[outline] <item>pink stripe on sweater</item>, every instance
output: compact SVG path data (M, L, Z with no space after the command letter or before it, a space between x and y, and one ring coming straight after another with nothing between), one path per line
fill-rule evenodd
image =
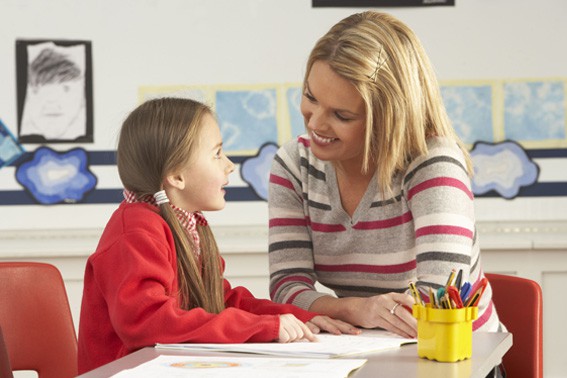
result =
M274 218L269 220L269 226L270 228L274 227L293 226L306 226L307 222L305 218Z
M457 235L467 237L471 239L473 238L473 232L469 229L462 227L457 226L441 225L436 226L430 226L422 227L416 230L416 237L420 237L430 235L446 234L447 235Z
M491 300L489 304L482 315L474 321L473 322L473 331L477 330L478 329L484 325L488 321L492 314L493 308L493 303Z
M462 190L472 201L473 195L471 192L463 182L457 179L448 177L439 177L433 179L427 180L411 188L408 192L408 200L411 200L413 196L423 191L434 187L449 186L458 189Z
M354 225L353 228L359 230L366 230L383 229L392 227L400 225L409 222L413 219L411 212L408 211L400 216L388 219L372 221L365 222L361 221Z
M359 272L368 273L385 273L383 274L401 273L410 271L416 269L416 259L408 262L400 264L390 265L378 265L356 264L329 265L321 264L315 264L315 271L336 272L344 272L355 273Z
M290 189L293 189L293 184L288 180L282 177L278 176L274 174L270 174L270 180L269 178L270 183L272 183L277 184Z
M311 290L309 289L304 289L300 290L291 295L287 300L286 303L291 304L293 304L294 299L300 294L306 291Z
M343 225L339 224L332 224L316 223L310 222L310 226L313 231L320 232L337 232L346 231L346 229Z
M275 294L284 283L292 281L295 282L303 282L313 286L314 282L312 280L306 277L302 276L287 276L287 277L283 279L278 281L274 288L270 293L271 298L273 298Z
M302 137L298 137L298 142L304 146L306 147L310 147L310 140Z

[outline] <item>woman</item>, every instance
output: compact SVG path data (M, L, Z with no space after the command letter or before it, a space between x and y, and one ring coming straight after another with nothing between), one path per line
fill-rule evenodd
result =
M282 146L275 157L271 171L269 196L271 297L278 302L291 304L365 328L379 327L406 337L416 337L416 321L409 311L415 300L407 292L409 282L435 289L445 285L449 272L463 270L462 281L478 282L483 276L470 181L472 171L470 157L453 130L443 105L435 75L422 46L410 28L390 15L369 11L349 16L334 26L317 42L308 59L301 103L307 134ZM491 298L491 288L487 287L479 303L479 316L473 326L475 331L498 331L501 326ZM337 297L318 291L315 286L316 281L332 290Z

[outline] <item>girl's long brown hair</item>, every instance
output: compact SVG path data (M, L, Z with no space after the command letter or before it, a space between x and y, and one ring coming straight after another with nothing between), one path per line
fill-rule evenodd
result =
M120 178L125 188L135 193L140 198L147 195L151 195L163 189L162 184L166 176L176 172L187 164L196 148L204 114L212 114L211 109L202 103L188 99L162 98L145 102L129 114L122 126L117 151L117 164ZM169 203L160 205L160 213L172 231L176 249L180 307L184 309L202 308L211 313L218 313L224 309L223 281L218 247L209 226L197 226L200 239L200 254L197 258L193 241L181 224Z

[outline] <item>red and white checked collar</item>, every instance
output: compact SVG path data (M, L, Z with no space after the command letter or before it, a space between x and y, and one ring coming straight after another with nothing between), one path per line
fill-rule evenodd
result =
M200 254L200 241L196 226L198 224L205 227L208 223L203 214L199 211L190 213L180 208L176 207L170 203L169 204L174 211L178 219L183 227L193 239L195 244L197 254ZM158 207L156 201L152 195L148 195L138 198L135 193L125 189L123 195L127 203L147 203L156 207Z

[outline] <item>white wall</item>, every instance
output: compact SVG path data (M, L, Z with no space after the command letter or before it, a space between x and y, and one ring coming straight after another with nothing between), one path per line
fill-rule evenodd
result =
M144 85L193 85L295 83L302 80L304 63L315 40L337 21L362 8L312 9L310 0L83 0L0 0L0 119L16 134L15 40L40 38L91 40L93 45L94 127L95 143L81 146L88 150L109 150L114 148L116 133L123 118L138 102L138 88ZM392 8L386 10L402 19L416 31L426 48L441 80L527 79L532 78L567 78L567 51L563 40L567 34L567 2L560 0L529 1L525 0L456 0L456 7ZM566 241L567 197L477 200L477 217L489 236L485 249L486 271L502 271L532 277L542 284L546 301L545 331L546 343L546 377L559 377L567 370L567 362L560 356L560 346L567 335L560 316L563 312L552 299L556 290L567 286ZM0 206L0 259L48 261L59 266L65 277L75 318L78 319L84 263L87 256L95 247L100 231L115 205L32 206ZM225 211L209 215L209 221L218 227L221 247L228 255L228 274L236 283L251 286L259 296L267 294L267 267L265 229L268 214L265 203L230 203ZM2 168L0 172L0 189L13 179L13 168ZM110 167L98 171L99 178L117 182L116 172ZM565 164L560 161L555 170L565 170ZM77 146L57 145L58 150ZM38 146L28 145L30 151Z
M138 87L146 85L194 85L296 83L301 81L306 57L315 41L336 21L362 8L312 8L309 0L264 1L260 0L216 0L212 1L180 0L77 1L63 0L0 0L1 21L0 26L0 117L16 136L15 40L40 38L91 40L93 45L94 107L94 144L82 145L86 150L112 150L115 146L117 131L126 113L138 104ZM532 78L567 78L567 49L561 48L560 37L567 35L567 25L564 21L567 5L563 0L546 0L538 2L523 0L458 0L456 7L399 8L386 9L411 26L422 39L441 80L521 79ZM0 229L96 228L105 222L115 205L47 206L24 206L1 207ZM521 198L513 201L483 199L477 200L479 220L563 219L567 209L567 197L549 199ZM245 204L246 211L238 204L231 204L226 212L212 215L212 220L224 223L266 224L265 204ZM98 167L95 172L101 183L110 182L120 185L114 167ZM0 188L13 182L14 168L0 169ZM57 145L57 149L64 150L78 145ZM46 223L55 217L59 221L46 227ZM38 145L24 145L32 152ZM247 218L239 218L245 212Z

